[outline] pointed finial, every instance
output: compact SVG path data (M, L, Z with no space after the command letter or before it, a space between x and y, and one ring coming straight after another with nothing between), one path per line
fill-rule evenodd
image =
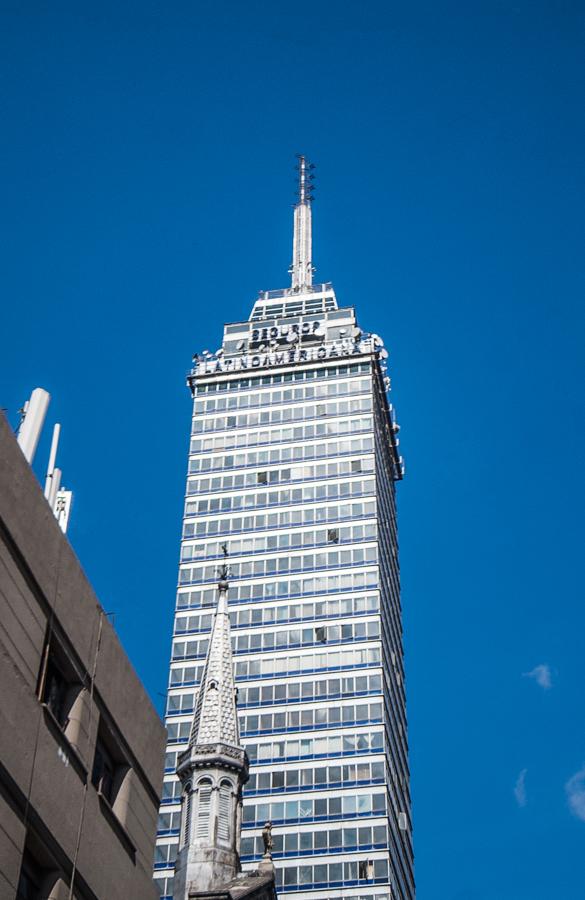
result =
M221 545L221 549L224 557L224 562L219 566L217 571L220 590L227 590L228 584L227 584L230 574L229 566L227 560L229 556L228 546L227 542Z

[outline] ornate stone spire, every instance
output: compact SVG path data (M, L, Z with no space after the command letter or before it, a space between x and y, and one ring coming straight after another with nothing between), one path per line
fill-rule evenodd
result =
M190 896L203 891L212 891L232 880L241 870L239 855L242 787L248 778L248 757L240 744L227 595L228 589L228 565L224 562L219 571L218 600L207 656L199 688L188 748L178 757L177 772L183 787L180 846L175 869L173 900L189 900ZM227 558L227 546L223 552Z

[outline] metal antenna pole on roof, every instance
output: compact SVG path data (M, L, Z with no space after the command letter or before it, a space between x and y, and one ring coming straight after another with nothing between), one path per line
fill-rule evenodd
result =
M293 260L290 270L292 291L297 292L309 290L312 284L313 269L312 260L312 224L311 203L313 199L313 173L314 165L310 163L304 155L299 155L297 166L298 179L297 192L297 202L294 209Z

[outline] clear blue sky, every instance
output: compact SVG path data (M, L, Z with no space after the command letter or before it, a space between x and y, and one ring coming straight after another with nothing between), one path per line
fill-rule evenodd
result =
M185 2L20 3L3 0L0 27L2 149L1 238L2 306L1 402L15 424L17 409L36 384L52 392L49 420L63 423L60 462L76 498L69 537L159 710L166 687L190 413L184 379L193 351L218 346L223 322L245 318L258 289L286 286L290 256L294 153L304 151L318 164L314 257L320 278L334 281L340 303L357 305L362 325L383 335L391 351L393 388L407 470L399 501L418 900L581 900L585 897L584 544L584 294L585 6L583 2L351 3ZM38 471L45 465L48 435L39 453Z

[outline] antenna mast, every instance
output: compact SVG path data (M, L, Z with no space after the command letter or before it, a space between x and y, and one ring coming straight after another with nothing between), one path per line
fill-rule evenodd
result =
M297 164L298 180L297 192L298 200L294 208L293 261L290 270L292 278L292 291L300 292L311 288L313 272L312 256L311 203L313 196L313 183L314 176L311 171L315 168L304 155L299 155Z

